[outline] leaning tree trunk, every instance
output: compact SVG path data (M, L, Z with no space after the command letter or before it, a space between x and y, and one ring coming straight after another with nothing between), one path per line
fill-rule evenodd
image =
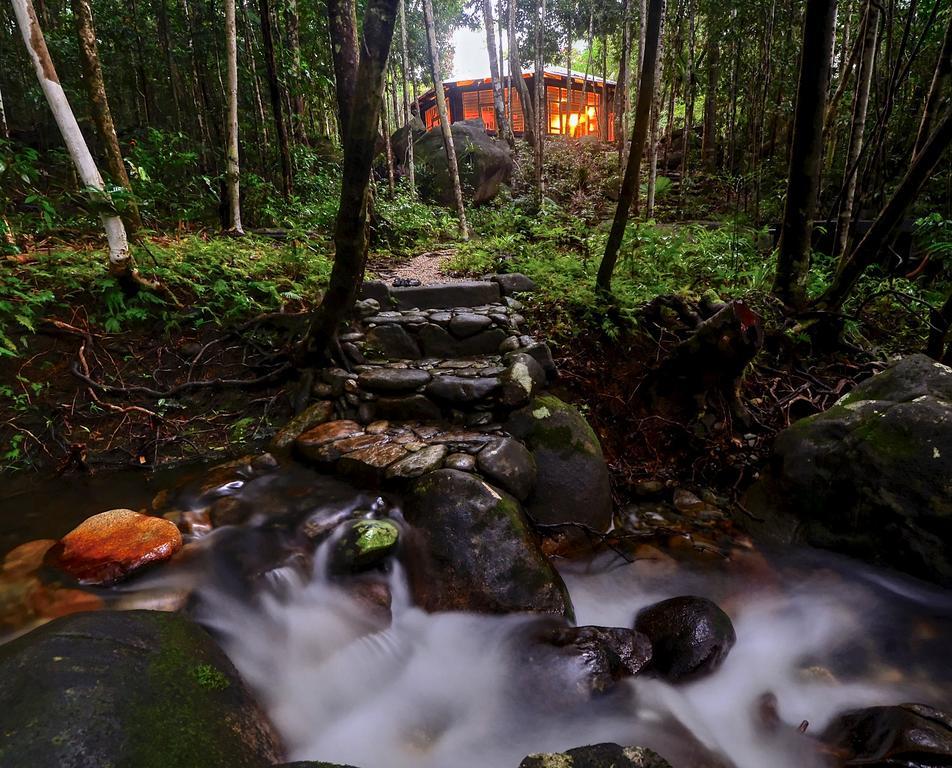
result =
M106 93L98 52L98 47L91 7L88 0L73 0L72 9L76 22L79 44L80 60L83 71L83 78L92 108L93 117L97 132L106 152L106 164L108 172L114 183L131 192L131 186L122 156ZM137 231L142 225L135 202L130 200L127 222Z
M228 230L232 234L243 234L240 209L238 115L238 76L237 53L236 0L225 0L225 25L227 72L227 116L226 177L229 207Z
M847 249L853 216L853 212L858 175L858 166L863 147L867 113L878 42L879 16L878 0L869 0L864 25L865 30L861 65L858 73L854 95L853 111L840 206L836 229L836 234L833 254L837 260L841 258Z
M484 24L486 30L487 48L489 57L494 107L498 137L506 141L510 147L514 147L514 139L510 130L506 116L495 36L495 23L493 17L492 0L482 0L482 5Z
M534 157L534 190L535 206L537 210L541 208L544 194L544 147L547 130L546 101L543 52L543 26L545 22L545 0L541 0L536 7L535 24L535 70L534 81L536 116L535 128L536 138Z
M604 293L610 292L612 276L632 207L636 215L638 210L637 190L640 182L642 158L650 120L651 107L654 96L661 23L664 7L664 0L650 0L646 22L646 43L630 150L620 194L611 230L597 277L597 287Z
M949 102L949 95L952 90L952 16L951 14L946 30L943 45L935 71L921 121L914 149L914 155L921 151L927 141L933 125L941 110L943 103Z
M331 48L334 68L340 131L342 139L342 143L347 134L355 88L355 79L357 75L359 55L358 50L355 0L328 0L326 4L327 8L329 30L332 43Z
M432 0L423 0L424 19L429 49L430 69L433 81L444 148L455 199L460 237L465 241L469 239L469 235L464 206L457 160L446 103L438 51Z
M288 131L283 112L282 98L278 75L277 64L274 47L274 39L271 20L270 0L259 0L259 12L266 67L272 108L278 140L282 174L282 191L285 198L289 198L293 191L292 169Z
M516 32L516 13L517 5L516 0L509 0L508 9L508 43L510 70L510 77L514 82L519 97L523 119L523 134L529 145L534 146L536 141L535 128L535 113L527 85L526 85L519 53L518 38Z
M906 174L866 234L850 254L840 262L833 282L817 302L817 308L826 311L835 311L839 310L864 271L873 264L914 202L952 141L952 109L947 109L928 140L912 162Z
M334 341L341 321L354 305L364 273L369 245L368 226L371 201L371 174L384 89L387 62L394 29L398 0L368 0L365 12L362 51L354 84L354 99L345 137L341 195L335 230L335 257L328 288L316 313L309 332L309 348L320 357Z
M34 9L31 0L12 0L17 23L40 84L80 179L90 193L91 202L98 208L109 246L109 265L111 273L125 290L135 290L141 285L154 288L158 286L141 278L130 255L125 228L119 216L113 212L112 205L100 174L61 86Z
M411 194L415 196L416 190L415 183L414 140L408 85L408 68L409 64L408 47L408 32L406 24L405 0L399 0L399 11L401 42L401 72L404 118L407 131L407 154L404 162L407 169L408 178Z
M822 164L822 133L832 48L836 2L832 0L807 0L801 54L801 59L789 172L773 292L786 306L801 308L806 302L806 284L810 262L813 223Z

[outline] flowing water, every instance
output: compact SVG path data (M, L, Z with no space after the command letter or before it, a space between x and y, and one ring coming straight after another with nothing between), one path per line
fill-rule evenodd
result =
M723 765L741 768L807 768L825 765L813 740L836 713L851 708L919 700L940 708L952 707L952 673L947 655L952 633L952 595L935 588L821 552L787 552L770 556L770 577L678 565L659 567L606 555L586 564L565 564L561 570L574 602L578 625L630 626L639 608L668 597L690 593L713 598L731 615L738 641L719 671L692 684L673 686L646 677L622 681L612 694L593 699L559 695L580 689L585 671L581 664L544 668L524 664L519 644L538 617L424 613L413 605L398 561L387 572L342 580L326 575L333 534L312 553L299 551L296 538L271 515L216 530L193 543L190 555L112 592L121 603L138 594L187 587L195 590L188 608L219 640L268 710L289 749L291 759L314 759L371 768L515 768L525 755L606 741L654 748L677 768ZM307 507L307 523L319 526L352 514L389 517L402 524L398 505L309 475L310 496L288 491L298 510ZM284 490L272 483L226 489L255 505ZM765 694L772 694L771 716L764 717Z

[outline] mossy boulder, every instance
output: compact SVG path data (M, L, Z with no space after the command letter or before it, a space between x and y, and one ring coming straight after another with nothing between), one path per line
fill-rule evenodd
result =
M762 523L745 514L745 524L753 533L784 542L798 541L838 551L878 564L885 564L946 586L952 585L952 552L947 544L952 536L952 370L919 354L905 358L863 383L826 412L795 423L776 438L770 471L749 493L745 505Z
M603 532L611 528L613 508L609 475L597 435L579 411L553 395L545 394L534 397L528 405L512 414L506 426L508 432L522 441L532 453L537 469L536 489L526 503L527 512L534 521L544 524L560 524L577 523Z
M623 747L616 744L599 744L569 750L563 753L534 754L525 758L518 768L670 768L670 764L652 751L641 747Z
M147 611L81 613L58 619L0 647L0 766L110 766L114 768L257 768L282 759L278 736L225 654L201 627L179 614Z
M541 551L518 501L510 495L467 473L444 468L418 479L405 500L404 517L412 529L406 540L408 574L415 602L428 611L472 611L490 613L533 612L572 616L571 603L562 579Z
M466 200L477 204L489 201L497 195L502 184L508 184L513 168L513 162L509 146L489 136L481 120L455 122L451 128L463 194ZM448 206L454 204L454 194L445 153L443 139L440 127L436 125L416 141L414 147L416 178L421 194L426 198Z
M333 573L342 574L361 572L379 566L396 550L399 542L399 528L390 520L362 519L347 524L347 528L336 542L330 564Z

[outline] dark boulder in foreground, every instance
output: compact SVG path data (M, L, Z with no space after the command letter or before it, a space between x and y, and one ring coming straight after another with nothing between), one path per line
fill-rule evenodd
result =
M634 628L649 638L652 648L650 671L672 683L689 681L715 671L725 659L736 641L735 631L728 615L710 600L701 597L681 596L662 601L641 610L636 617Z
M455 470L443 469L431 473L417 480L406 500L404 516L413 529L405 542L408 549L407 567L415 603L429 611L461 610L492 613L507 613L520 611L572 615L571 604L562 579L540 550L518 501L475 476Z
M512 414L506 426L507 431L524 442L532 453L537 469L537 478L534 492L525 505L533 521L544 524L580 524L603 532L611 528L613 508L609 474L597 436L579 411L556 397L547 394L534 397L526 407Z
M841 761L839 765L875 768L943 768L952 765L952 717L927 706L915 704L904 704L897 706L875 707L847 712L837 717L826 729L820 738L837 754Z
M748 519L743 523L755 534L789 543L797 541L847 554L878 564L885 564L946 586L952 586L952 549L947 545L952 533L952 370L922 355L912 355L859 385L827 412L801 420L782 432L776 440L771 471L750 492L745 506L764 522Z
M536 754L525 758L518 768L670 768L670 764L651 750L639 747L624 747L614 744L599 744L569 750L564 753Z
M451 129L464 198L476 204L489 201L498 194L500 186L509 182L513 167L511 152L505 142L495 140L487 133L481 120L455 122ZM422 196L446 205L454 205L454 196L440 127L436 125L414 143L416 180Z
M147 611L80 613L56 620L0 647L0 764L7 766L110 766L117 768L257 768L280 761L281 747L272 727L225 654L202 628L178 614Z

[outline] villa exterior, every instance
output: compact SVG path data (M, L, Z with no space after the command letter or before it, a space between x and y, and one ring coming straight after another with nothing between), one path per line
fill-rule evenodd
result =
M571 106L568 102L568 70L557 67L547 67L544 71L546 99L546 121L549 135L568 135L573 137L602 136L603 116L607 109L608 141L614 140L614 126L611 118L616 82L588 75L586 88L584 73L572 72ZM481 118L490 134L496 132L491 78L443 81L451 122ZM503 78L505 107L515 134L520 137L524 131L524 120L517 89L509 87L509 75ZM419 98L421 117L428 130L438 123L435 91L431 89ZM522 74L530 93L534 99L535 77L534 70ZM582 101L583 87L586 91L584 105Z

